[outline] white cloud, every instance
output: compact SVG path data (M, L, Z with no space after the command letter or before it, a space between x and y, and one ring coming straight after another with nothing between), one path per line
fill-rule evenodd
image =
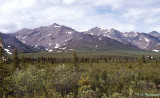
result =
M69 26L81 31L89 29L95 26L98 26L104 28L114 28L123 31L138 31L149 32L149 30L155 29L160 32L159 28L160 24L158 23L160 19L160 10L159 4L160 6L160 1L158 0L103 0L0 0L0 31L3 32L14 32L23 28L33 28L52 24L56 22L57 23Z
M62 0L64 4L71 4L75 2L75 0Z

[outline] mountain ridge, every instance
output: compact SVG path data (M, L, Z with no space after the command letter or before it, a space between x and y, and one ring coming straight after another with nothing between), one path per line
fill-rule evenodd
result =
M56 23L55 23L48 26L42 26L37 28L31 29L24 28L24 29L17 31L18 32L7 34L17 38L19 40L24 44L39 50L43 50L51 52L53 51L58 52L66 52L76 50L83 50L94 51L103 50L103 51L114 48L121 49L132 49L137 50L141 49L153 51L151 50L160 50L160 36L158 32L154 31L149 33L131 32L121 32L115 29L102 29L99 27L95 27L87 31L81 32L77 31L73 28L62 25L60 25Z
M131 44L136 46L141 49L150 50L160 50L160 45L159 47L160 39L159 40L158 36L160 33L159 33L155 31L154 32L156 33L151 32L153 33L148 33L132 32L121 32L117 30L113 29L107 30L109 29L102 29L98 27L98 30L97 32L97 29L97 28L93 28L87 31L84 32L86 33L99 36L99 35L103 35L104 36L109 37L123 43ZM96 29L95 31L94 29L95 29ZM98 32L98 34L96 33Z
M30 46L28 46L24 44L15 37L7 34L4 34L0 32L0 36L2 37L2 45L5 52L9 54L12 54L15 48L16 49L17 47L18 52L28 53L33 52L37 52L37 50Z
M83 32L79 32L74 29L70 28L72 27L67 27L63 25L59 25L54 23L54 24L48 26L36 28L34 29L23 29L10 35L14 36L20 40L25 44L40 49L51 51L67 51L76 49L77 50L83 47L84 48L88 48L84 50L91 50L93 51L97 49L98 50L108 50L106 49L112 47L116 48L116 47L113 46L117 46L117 48L131 48L130 49L134 48L134 49L138 47L133 46L135 45L121 43L113 39L104 37L103 36L99 37L95 35L91 35ZM98 47L99 45L99 49ZM75 49L72 49L73 48Z

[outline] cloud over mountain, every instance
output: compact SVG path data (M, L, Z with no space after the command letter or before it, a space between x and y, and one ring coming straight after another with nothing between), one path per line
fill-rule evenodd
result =
M38 27L42 25L48 25L53 23L54 22L70 26L76 29L77 30L86 30L94 26L98 26L104 28L114 28L123 31L134 31L149 32L153 30L160 31L160 26L159 22L160 18L160 1L158 0L136 0L132 1L124 0L0 0L0 31L3 32L14 32L23 28L33 28Z

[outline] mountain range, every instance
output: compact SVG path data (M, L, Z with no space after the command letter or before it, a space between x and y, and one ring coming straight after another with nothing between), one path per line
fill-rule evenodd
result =
M160 48L160 33L153 31L149 33L131 32L121 32L117 30L113 29L102 29L98 27L95 27L87 31L81 32L75 30L70 27L65 26L54 23L54 24L47 26L37 28L33 29L26 29L26 28L16 32L7 34L2 34L3 45L6 52L10 54L11 54L14 48L16 48L21 52L38 52L42 51L55 52L67 52L75 50L80 51L104 51L116 49L133 50L147 50L152 51L159 52Z
M125 44L128 43L126 44L131 44L141 49L150 50L160 50L160 33L159 33L155 31L148 33L131 32L121 32L114 29L103 29L96 27L94 28L93 28L85 32L86 33L93 35L99 36L102 35L118 41Z
M6 53L11 54L12 54L15 48L17 48L19 52L27 53L32 52L37 52L37 50L30 46L24 44L19 40L15 37L10 35L11 34L6 34L0 33L1 37L2 37L3 47L4 51L6 51Z

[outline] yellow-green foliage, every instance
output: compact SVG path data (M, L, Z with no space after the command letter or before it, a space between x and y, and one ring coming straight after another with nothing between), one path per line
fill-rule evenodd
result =
M91 63L91 58L87 58L79 59L76 55L76 63L71 62L67 59L61 58L63 59L56 59L53 64L45 58L41 59L44 60L43 63L37 62L33 62L33 65L31 62L27 63L26 59L23 59L20 65L24 67L20 68L15 71L11 71L9 75L4 76L3 81L3 88L0 89L3 93L3 96L9 96L13 98L17 96L23 98L31 97L38 98L109 98L136 98L138 94L142 94L146 93L151 94L157 94L160 90L160 60L155 58L156 59L146 58L144 55L142 58L130 59L129 60L127 56L123 59L117 57L115 58L110 58L106 59L98 58L92 59ZM10 63L4 62L4 65L8 66L3 68L8 68L12 66L12 62ZM76 70L74 69L73 64L78 64L78 69ZM28 59L28 61L32 61L32 59ZM141 60L143 57L143 63ZM25 66L22 65L25 64Z
M78 94L78 98L96 98L96 92L91 89L90 80L88 76L86 78L82 76L81 77L81 78L78 83L80 87L79 90Z

